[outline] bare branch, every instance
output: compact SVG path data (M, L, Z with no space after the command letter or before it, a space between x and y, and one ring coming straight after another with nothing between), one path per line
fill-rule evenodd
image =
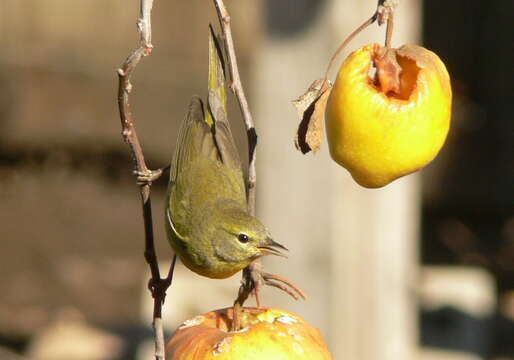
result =
M255 198L256 174L255 163L256 157L257 135L247 101L244 92L240 78L232 35L230 16L223 0L213 0L217 13L223 35L225 48L227 54L230 77L230 87L237 99L241 110L247 133L249 157L249 168L247 184L247 194L248 206L250 214L255 215L256 196ZM260 290L263 284L279 288L295 298L304 298L304 293L295 285L286 279L262 272L262 264L259 258L253 261L250 265L243 270L243 277L237 299L235 300L233 309L234 317L232 325L232 330L238 330L240 325L240 320L243 304L252 292L255 296L259 308L260 306Z
M256 205L255 187L256 185L256 172L255 163L256 157L257 135L247 101L240 78L232 35L231 27L230 16L223 0L213 0L215 5L220 24L223 34L225 49L227 54L230 77L230 88L237 98L247 132L249 163L247 185L247 196L248 206L250 214L255 215ZM237 299L234 303L234 318L232 330L239 330L240 318L243 304L251 293L254 292L257 300L260 303L259 291L260 287L260 278L253 269L262 269L262 265L260 259L256 259L243 272L243 277L242 282Z
M244 121L247 133L249 157L249 170L247 184L247 196L249 209L251 214L255 216L255 206L256 200L255 196L256 176L256 172L255 165L256 155L255 151L257 143L257 137L252 116L250 112L249 107L242 85L240 78L232 35L230 15L229 14L223 0L214 0L214 2L223 34L225 46L227 54L230 77L230 87L237 99Z
M140 47L132 51L118 71L119 80L118 95L118 103L122 128L122 135L124 140L129 146L132 152L133 157L137 174L149 174L152 172L147 167L142 149L134 124L134 116L129 101L129 95L132 89L130 80L133 72L142 57L147 55L148 45L143 39L150 36L141 34L141 43ZM146 238L145 257L150 266L152 274L152 278L160 278L153 242L153 232L150 195L150 183L146 182L141 184L141 194L143 206L143 213L145 225L145 234ZM141 12L138 24L146 23L143 19L143 12ZM146 28L143 26L138 26L139 30ZM141 9L145 8L142 4ZM142 3L148 2L143 0Z
M138 48L132 51L117 72L119 77L118 96L118 104L121 122L123 139L129 145L135 165L135 171L140 187L145 234L145 249L144 256L151 270L151 278L149 285L154 301L154 312L153 325L155 337L155 360L164 360L164 339L162 323L162 310L167 288L171 285L175 260L174 256L167 278L161 279L154 243L153 225L150 192L151 181L156 180L162 173L162 168L154 172L147 167L142 149L134 124L134 116L129 101L129 97L132 87L130 80L133 72L141 59L151 53L153 46L151 42L151 12L153 5L153 0L141 0L140 7L140 12L137 25L140 36L140 44Z
M142 47L149 49L153 48L151 41L152 36L151 27L151 13L153 6L153 0L142 0L140 4L140 15L138 19L138 23L137 23L140 34Z

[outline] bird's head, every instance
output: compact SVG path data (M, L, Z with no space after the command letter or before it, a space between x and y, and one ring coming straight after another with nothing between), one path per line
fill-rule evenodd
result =
M261 256L270 254L287 257L280 251L288 249L273 240L269 232L259 220L249 214L245 211L235 209L223 211L223 221L218 222L218 228L216 232L216 236L213 240L213 244L216 255L223 261L237 263L249 263L253 260Z

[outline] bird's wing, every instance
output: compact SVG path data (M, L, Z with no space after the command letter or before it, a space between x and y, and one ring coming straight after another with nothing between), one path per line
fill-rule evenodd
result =
M215 91L210 90L208 100L209 104L209 109L214 119L214 130L215 142L222 162L226 166L237 169L241 169L241 163L236 145L233 138L225 109Z
M193 96L190 102L188 112L182 123L179 133L175 151L172 162L170 181L174 183L184 170L201 157L219 161L220 159L219 152L214 141L213 133L210 126L204 120L204 115L203 104L201 100L198 96Z

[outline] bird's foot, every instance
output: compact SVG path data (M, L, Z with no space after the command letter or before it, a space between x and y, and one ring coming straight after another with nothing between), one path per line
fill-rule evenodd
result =
M263 285L275 287L285 292L296 300L302 299L304 300L308 297L303 290L291 281L281 276L269 273L263 271L262 263L259 261L253 261L248 267L243 270L243 278L236 301L234 302L233 313L232 331L238 331L240 328L240 319L244 302L246 301L250 294L254 294L258 308L261 308L261 301L260 292Z
M263 279L265 285L275 287L287 293L296 300L306 300L307 296L303 290L298 286L291 281L279 275L262 272L261 275ZM258 288L255 288L254 292L257 300L259 297L257 292ZM260 305L258 302L258 308Z
M150 185L155 181L160 178L165 171L169 170L170 166L165 166L167 167L157 169L155 170L151 170L147 169L146 171L142 171L134 170L134 175L135 173L136 177L137 184L141 186L146 185Z
M171 278L169 277L167 278L162 278L158 279L150 278L149 282L148 283L148 288L150 291L154 299L160 299L163 304L165 299L167 289L168 289L171 284Z

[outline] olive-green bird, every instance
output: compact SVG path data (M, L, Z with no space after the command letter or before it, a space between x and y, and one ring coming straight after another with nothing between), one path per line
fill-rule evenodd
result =
M266 254L282 255L278 249L286 248L273 241L268 231L259 220L249 214L246 196L245 184L238 154L223 107L212 91L209 97L209 106L206 110L210 116L205 115L202 100L194 96L190 103L188 112L182 124L172 164L165 215L166 230L170 244L184 264L191 270L201 275L211 278L225 278L234 274L248 265L255 259Z

